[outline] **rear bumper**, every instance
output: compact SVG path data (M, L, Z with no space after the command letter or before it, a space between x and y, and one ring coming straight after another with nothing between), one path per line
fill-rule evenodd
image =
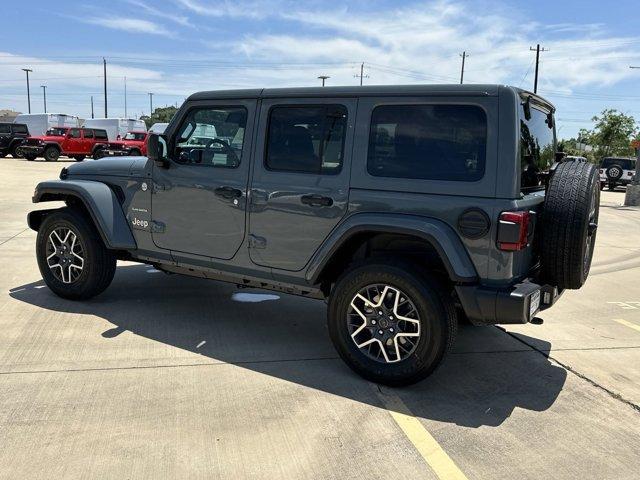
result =
M549 285L542 286L529 281L525 281L506 289L500 289L482 286L457 286L456 291L462 307L470 321L474 324L479 325L506 324L522 324L530 322L537 312L544 310L552 306L563 292L554 287Z

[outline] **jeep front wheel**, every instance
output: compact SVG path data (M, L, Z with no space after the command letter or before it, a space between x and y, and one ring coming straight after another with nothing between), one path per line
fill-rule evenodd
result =
M60 155L60 153L59 149L54 146L48 146L44 151L43 155L46 161L57 161Z
M109 285L114 277L116 266L116 256L105 247L96 230L80 212L68 208L64 208L47 216L38 230L36 245L36 252L39 269L46 284L56 295L67 299L80 300L91 298L104 291Z
M454 304L437 282L403 264L372 262L350 270L339 279L331 293L328 310L328 326L331 339L342 359L356 372L370 381L393 386L408 385L423 379L433 372L440 363L452 345L457 327Z

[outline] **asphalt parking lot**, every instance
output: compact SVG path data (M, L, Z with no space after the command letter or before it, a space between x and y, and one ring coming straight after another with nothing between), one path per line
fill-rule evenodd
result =
M603 192L599 231L592 273L584 289L568 292L554 308L542 314L543 326L462 327L454 352L432 378L406 389L381 388L356 376L338 359L327 335L323 302L268 292L236 289L233 285L163 274L147 266L120 263L112 286L92 301L73 303L54 296L42 283L34 255L35 233L25 227L34 185L40 180L56 177L65 163L28 162L9 158L1 159L0 203L0 478L267 478L271 479L592 478L638 479L640 467L640 208L621 207L625 191Z

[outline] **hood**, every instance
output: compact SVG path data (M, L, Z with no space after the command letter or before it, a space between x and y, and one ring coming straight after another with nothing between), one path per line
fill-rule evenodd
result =
M134 177L144 176L150 163L147 158L137 157L106 157L99 160L91 161L90 160L72 164L66 168L68 176L82 175L99 176L111 176Z

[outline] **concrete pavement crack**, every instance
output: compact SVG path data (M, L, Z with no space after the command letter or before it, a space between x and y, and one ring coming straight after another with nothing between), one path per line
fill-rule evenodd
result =
M539 349L533 345L530 344L516 335L497 325L497 328L519 342L529 347L533 350L556 363L558 365L596 388L601 390L606 393L611 397L629 406L637 412L640 413L640 405L637 404L625 398L621 395L602 385L576 370L572 367L558 360L550 355L550 352Z
M18 233L7 239L1 242L0 241L0 246L3 245L11 240L15 238L21 234L29 230L29 228L26 228L24 229Z

